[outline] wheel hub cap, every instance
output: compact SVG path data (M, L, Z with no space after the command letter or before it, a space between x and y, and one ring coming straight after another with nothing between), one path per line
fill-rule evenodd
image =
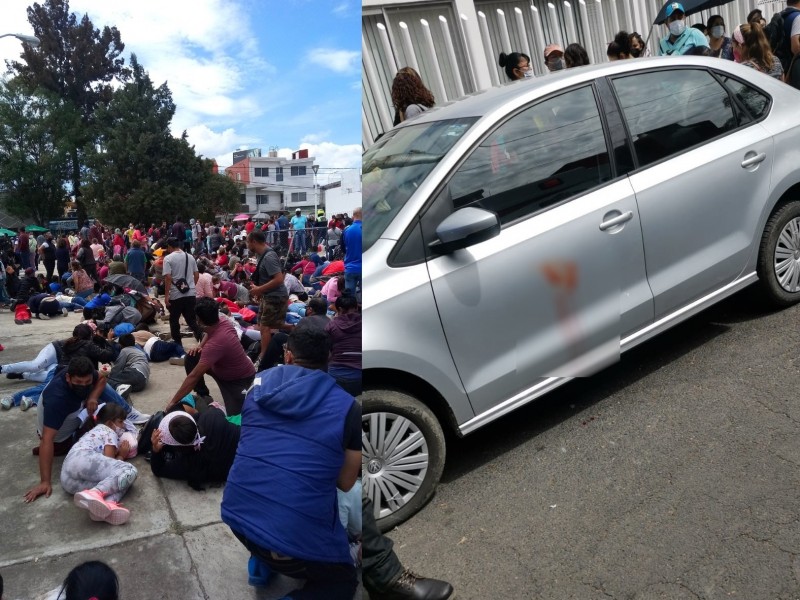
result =
M785 291L792 293L800 292L800 218L795 218L786 223L777 240L774 253L774 272L778 282Z
M374 475L379 473L383 467L382 462L376 459L372 459L374 460L370 460L367 466L367 469L369 473Z

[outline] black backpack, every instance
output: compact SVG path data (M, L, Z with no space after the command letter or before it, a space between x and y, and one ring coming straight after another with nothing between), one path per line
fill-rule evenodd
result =
M791 49L791 30L794 19L800 15L800 10L794 9L785 9L784 11L775 14L772 18L770 22L765 28L764 32L769 41L771 49L781 62L784 72L787 72L793 57Z

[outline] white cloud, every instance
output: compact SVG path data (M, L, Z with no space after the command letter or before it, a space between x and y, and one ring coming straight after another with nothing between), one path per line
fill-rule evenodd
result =
M335 14L340 15L347 12L349 7L349 3L347 1L343 1L333 8L332 12Z
M309 149L309 156L316 158L315 163L319 165L321 174L323 170L336 169L360 169L361 165L361 157L362 149L360 144L338 144L331 142L323 141L317 143L301 142L298 148L289 149L284 148L279 151L279 155L290 157L292 152L301 149Z
M321 66L339 73L351 73L355 71L357 64L361 57L360 52L328 48L314 48L309 51L308 56L308 60Z

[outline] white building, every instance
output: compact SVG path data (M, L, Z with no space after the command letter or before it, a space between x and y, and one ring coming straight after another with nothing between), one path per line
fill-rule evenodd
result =
M536 76L544 75L543 49L547 44L555 43L565 47L574 41L586 48L592 63L606 62L606 47L617 31L638 32L646 39L650 37L648 47L652 53L656 52L658 38L666 33L664 26L650 26L666 0L362 0L362 145L366 148L382 133L392 127L393 113L390 92L392 79L400 67L411 66L417 70L439 105L477 91L501 84L508 79L497 63L500 52L522 52L530 56ZM730 35L737 25L744 23L751 9L760 8L767 20L786 5L782 1L737 0L687 17L688 24L705 23L712 14L722 15L726 25L726 35Z
M298 207L305 213L312 212L320 201L315 185L315 170L314 157L308 157L308 150L300 150L292 153L292 158L279 157L276 150L270 150L266 156L260 156L260 150L250 150L243 158L240 153L234 153L234 164L225 169L225 174L242 186L241 203L241 211L252 214L287 211L293 214Z

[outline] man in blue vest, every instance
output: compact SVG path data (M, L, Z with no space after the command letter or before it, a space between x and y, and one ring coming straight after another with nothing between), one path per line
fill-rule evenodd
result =
M338 516L337 488L348 492L357 480L361 463L361 407L325 372L331 342L324 329L312 320L303 319L293 330L284 348L284 364L258 374L244 402L240 440L224 493L221 509L222 519L252 555L248 567L251 585L266 585L272 570L307 581L304 588L289 595L294 599L352 600L357 588L357 571L351 556L347 534Z

